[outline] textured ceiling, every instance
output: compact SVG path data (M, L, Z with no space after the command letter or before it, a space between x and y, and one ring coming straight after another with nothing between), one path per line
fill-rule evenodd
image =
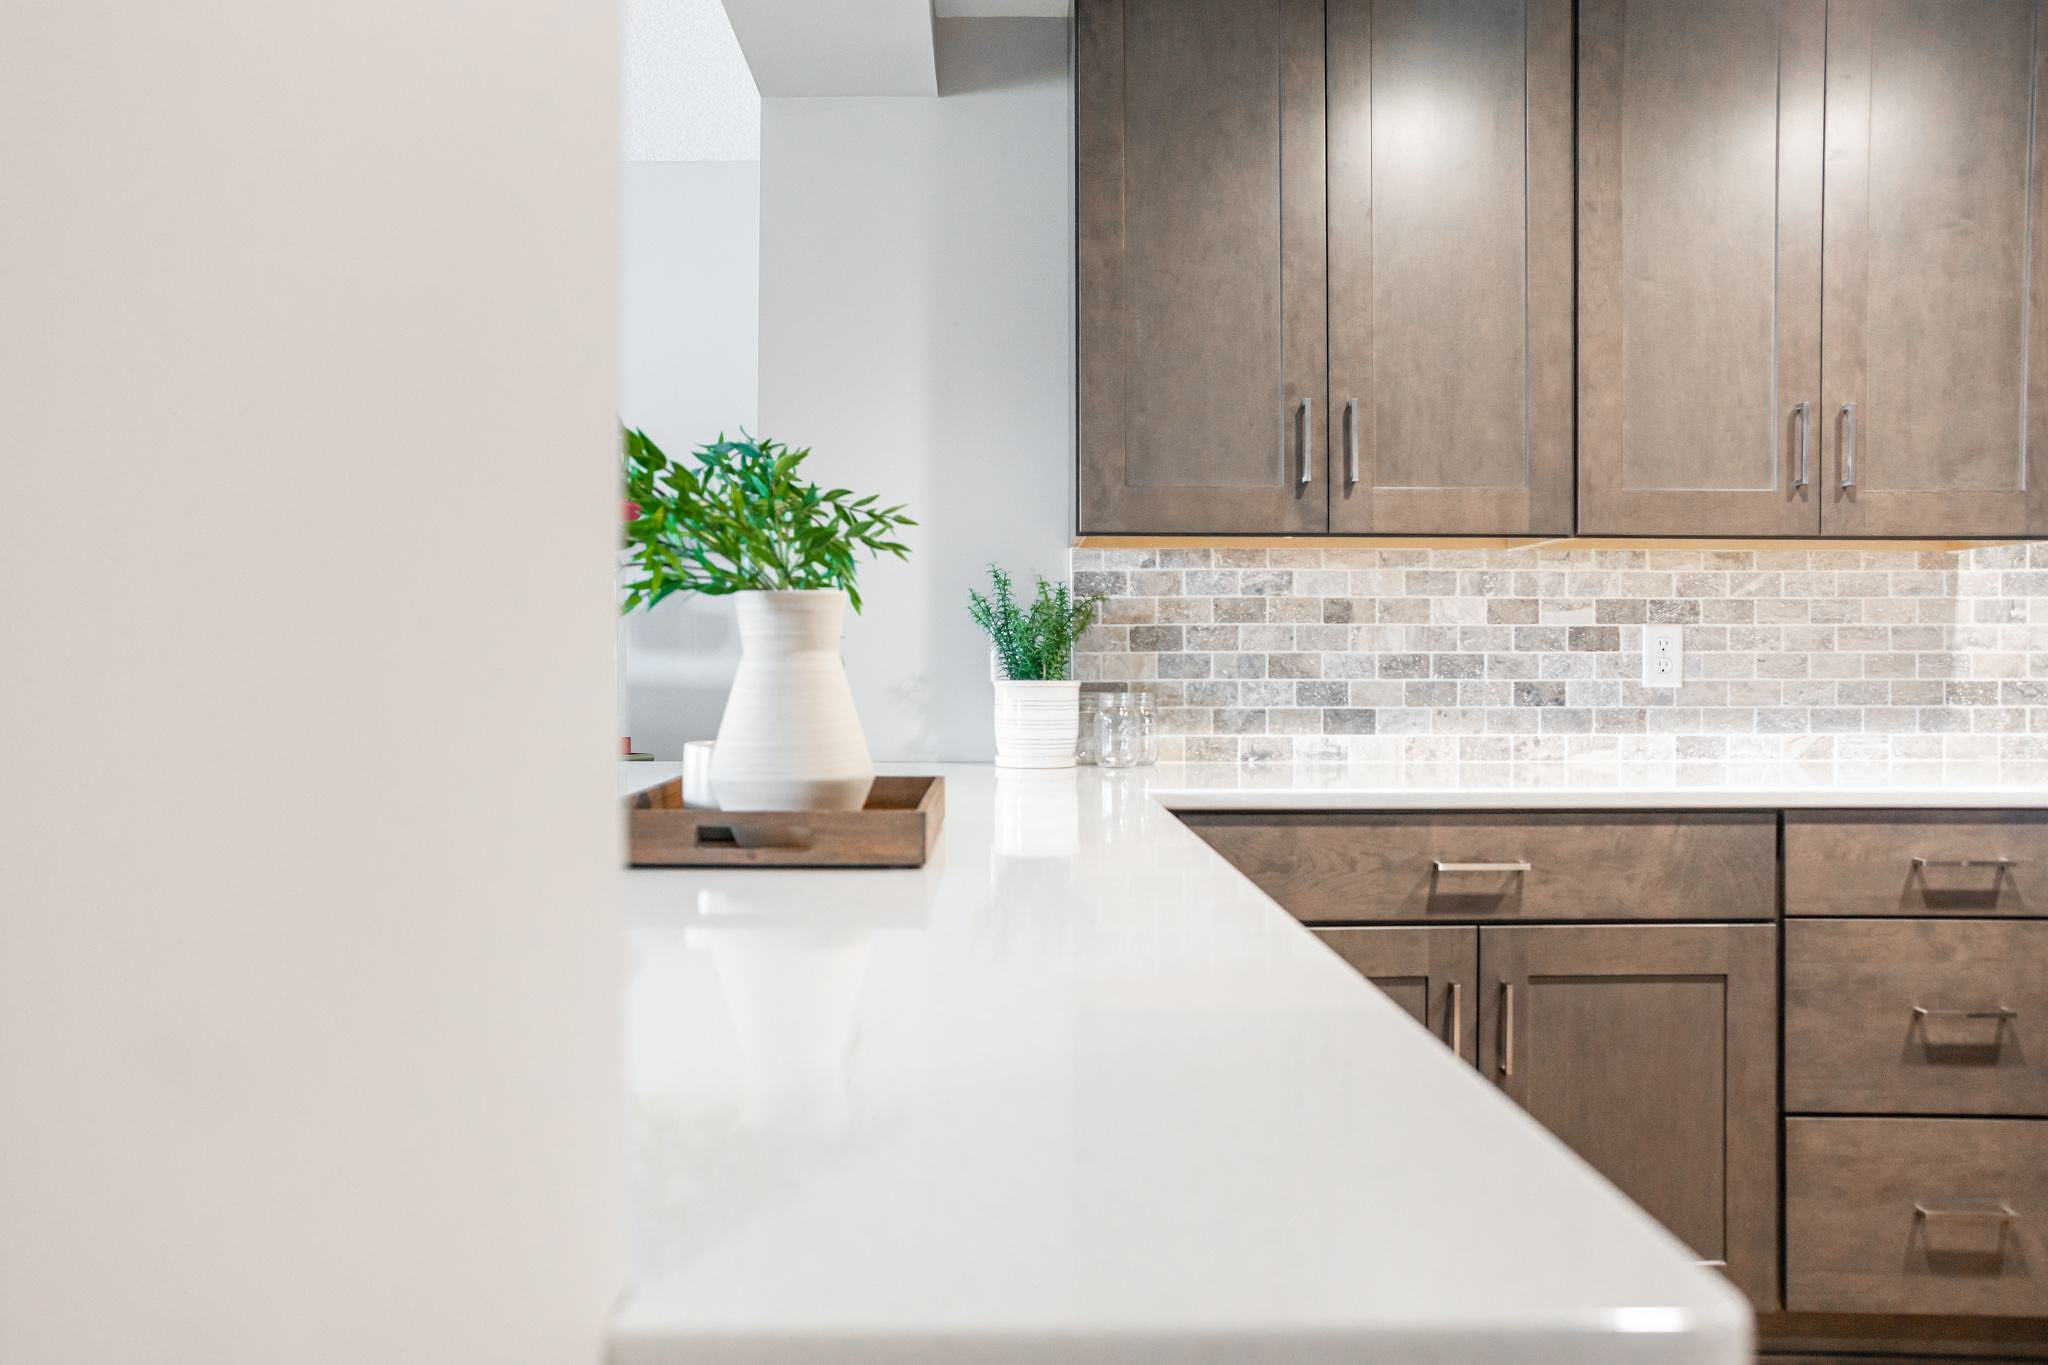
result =
M638 161L757 161L760 156L760 96L720 0L628 0L625 13L623 116L624 158Z

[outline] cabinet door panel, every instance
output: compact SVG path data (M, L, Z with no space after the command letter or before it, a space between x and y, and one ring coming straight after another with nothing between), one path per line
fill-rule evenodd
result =
M1761 1308L1777 1305L1777 1031L1776 928L1769 925L1647 926L1482 927L1480 1065L1506 1092L1704 1259L1724 1260L1730 1277Z
M1834 0L1829 10L1825 404L1828 460L1824 530L1841 535L1997 535L2048 532L2048 469L2028 469L2043 440L2043 343L2038 270L2043 238L2042 112L2037 109L2043 6L2035 0Z
M1477 1007L1475 988L1478 947L1476 927L1359 927L1316 930L1317 937L1467 1061L1476 1061Z
M1332 530L1354 532L1469 533L1568 532L1571 528L1572 363L1571 10L1568 0L1331 0L1328 8L1330 340Z
M1079 240L1080 529L1085 532L1301 532L1327 529L1323 114L1323 8L1320 0L1082 0L1077 11L1077 152Z
M1816 404L1820 389L1821 166L1826 30L1825 0L1584 0L1580 8L1580 531L1585 534L1812 535L1819 530L1819 413L1806 411L1807 459L1802 470L1800 404Z

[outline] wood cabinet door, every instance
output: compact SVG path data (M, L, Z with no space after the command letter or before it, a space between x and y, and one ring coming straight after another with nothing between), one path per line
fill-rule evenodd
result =
M1852 537L2033 535L2048 532L2048 315L2042 255L2048 240L2048 111L2036 97L2042 73L2044 4L2031 0L1831 0L1828 11L1824 411L1827 417L1823 530Z
M1778 1305L1777 993L1775 925L1482 926L1480 1064L1515 1100L1705 1260L1725 1261L1727 1274L1762 1309Z
M1326 531L1328 525L1323 0L1079 0L1076 17L1079 414L1079 529L1085 533L1273 533Z
M1346 927L1315 930L1317 937L1465 1060L1476 1061L1478 932L1474 927Z
M1570 0L1329 0L1327 21L1331 530L1350 533L1569 534L1572 528L1573 367L1572 16Z
M1579 532L1590 535L1811 536L1820 531L1821 416L1821 204L1827 16L1823 0L1582 0L1579 13Z

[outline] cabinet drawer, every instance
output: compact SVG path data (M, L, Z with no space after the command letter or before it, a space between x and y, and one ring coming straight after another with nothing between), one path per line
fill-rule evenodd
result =
M1785 989L1786 1108L1806 1112L2048 1115L2048 922L1923 920L1795 920L1786 926Z
M1787 812L1785 830L1786 914L1797 916L1915 916L1950 915L2012 917L2048 915L2048 811L2003 811L1995 812Z
M1980 1315L2030 1317L2048 1315L2048 1241L2041 1230L2048 1211L2048 1123L2016 1119L1803 1118L1786 1121L1787 1308L1794 1311Z
M1543 919L1739 920L1772 918L1776 907L1776 815L1766 813L1643 814L1639 813L1189 813L1182 817L1193 830L1291 913L1305 922Z

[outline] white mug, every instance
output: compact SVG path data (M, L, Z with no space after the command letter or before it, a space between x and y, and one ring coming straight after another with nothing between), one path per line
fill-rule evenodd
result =
M683 796L685 808L718 809L711 782L711 765L715 744L710 740L685 741L683 748Z

